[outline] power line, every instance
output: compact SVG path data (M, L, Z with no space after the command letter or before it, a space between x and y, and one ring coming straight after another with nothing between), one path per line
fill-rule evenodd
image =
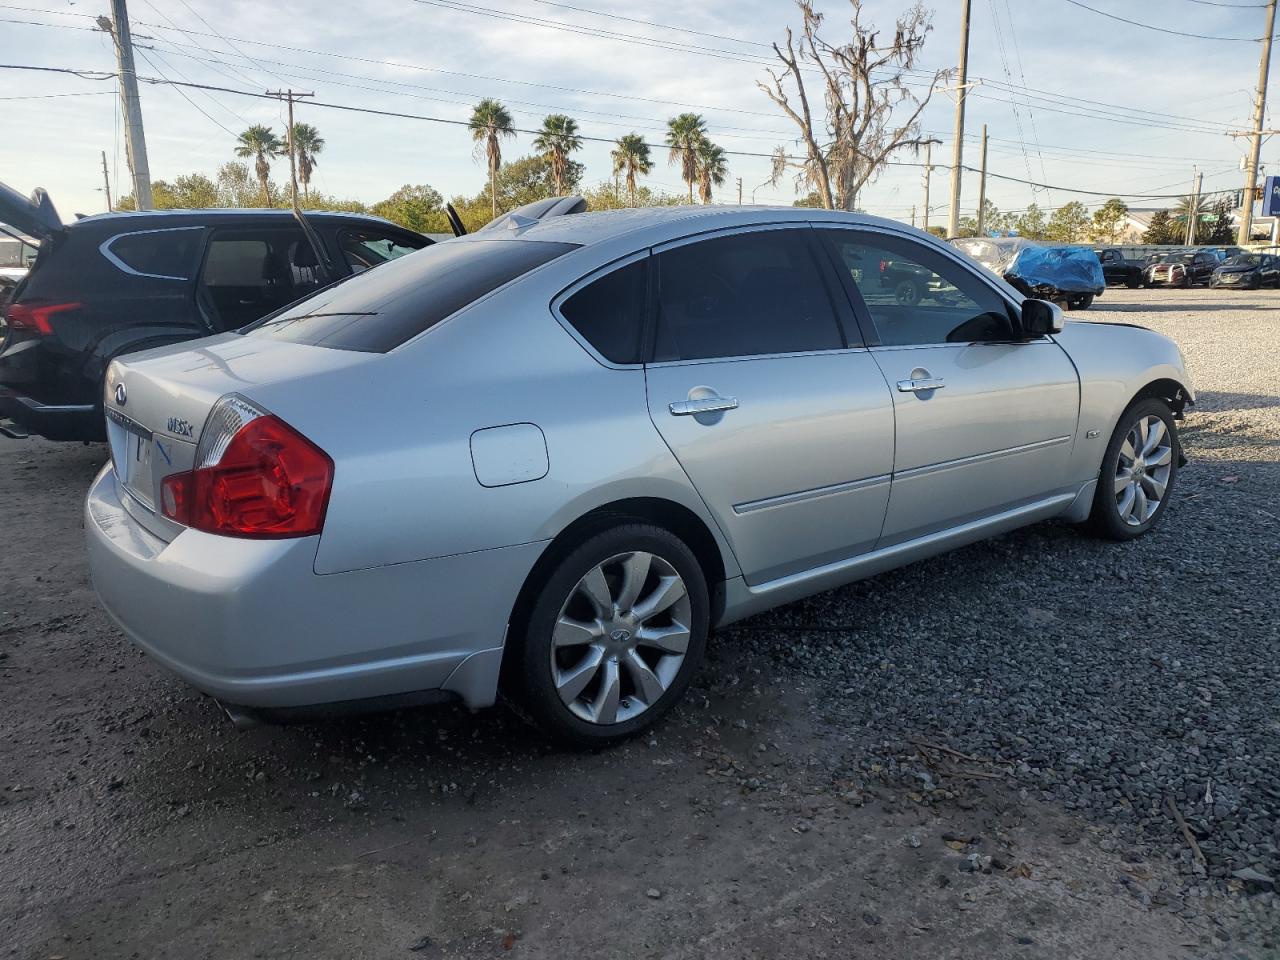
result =
M73 92L54 94L10 96L0 96L0 101L36 100L60 98L86 96L113 95L115 91L80 91L78 92Z
M469 127L469 121L378 109L365 106L315 101L310 106L353 113L438 123L454 126ZM1130 193L1121 194L1043 183L988 171L989 178L1082 195L1151 200L1181 198L1181 194ZM141 82L225 93L259 99L273 99L265 94L215 85L171 80L163 76L158 78L138 77ZM27 70L75 75L84 77L103 72L68 68L56 68L14 64L0 64L0 69ZM766 159L773 159L773 153L734 150L725 150L726 155ZM922 169L925 163L910 161L887 161L884 166ZM582 135L584 141L611 144L617 143L614 138ZM530 135L537 135L539 130L516 128L515 132ZM106 73L92 79L112 79L116 74ZM980 173L977 168L961 166L967 172ZM933 164L936 169L949 169L947 164ZM1236 191L1224 190L1216 193L1231 193ZM804 159L799 157L789 157L795 160Z
M1174 30L1128 19L1087 5L1079 0L1066 0L1066 2L1099 15L1134 26L1167 34L1191 38L1217 41L1240 42L1260 42L1260 38L1242 37L1225 37L1193 33Z
M169 80L143 49L137 48L138 53L160 76L165 83L173 87L192 107L234 138L236 134L206 111L181 89L181 85L196 87L200 86L191 83L181 84L176 81ZM138 79L144 82L154 82L147 78L139 77Z

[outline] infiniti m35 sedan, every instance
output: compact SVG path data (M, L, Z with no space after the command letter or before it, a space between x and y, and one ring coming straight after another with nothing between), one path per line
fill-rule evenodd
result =
M575 744L604 744L643 730L678 702L700 665L710 630L760 611L1036 521L1063 517L1119 541L1147 534L1166 512L1182 460L1176 423L1194 399L1178 347L1138 326L1065 322L1057 306L1024 297L952 247L893 221L811 209L683 207L507 219L480 233L437 244L318 292L239 331L124 357L109 367L104 400L112 460L91 486L85 516L93 581L106 608L137 645L245 721L452 699L481 708L502 694L552 737ZM905 304L879 281L882 262L904 265L949 296Z

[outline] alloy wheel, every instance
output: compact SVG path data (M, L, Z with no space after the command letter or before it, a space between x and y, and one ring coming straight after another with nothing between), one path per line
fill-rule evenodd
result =
M671 563L654 553L637 551L615 555L590 569L571 590L560 611L553 630L550 664L554 686L565 706L582 721L604 725L626 722L653 707L679 675L690 643L691 603L684 581Z
M1162 418L1152 415L1144 415L1134 423L1120 448L1114 481L1116 505L1120 518L1129 526L1140 526L1148 521L1160 507L1168 487L1173 459L1173 453L1170 433Z

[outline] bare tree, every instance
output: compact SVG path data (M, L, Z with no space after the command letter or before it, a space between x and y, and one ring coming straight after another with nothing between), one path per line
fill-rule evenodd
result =
M799 39L788 28L785 45L772 45L782 65L781 71L768 70L771 82L756 84L798 126L805 156L796 158L782 145L774 151L772 183L776 185L789 169L796 171L797 184L816 193L827 208L853 210L860 189L876 177L891 154L904 148L917 152L924 143L918 121L937 84L949 77L949 70L935 73L923 97L918 97L908 88L907 75L913 72L925 40L932 28L931 15L919 1L897 20L891 44L878 46L879 33L873 25L863 23L862 0L850 0L852 40L836 46L819 36L825 16L813 9L812 0L795 0L803 18ZM808 87L820 85L824 117L814 117L815 94Z

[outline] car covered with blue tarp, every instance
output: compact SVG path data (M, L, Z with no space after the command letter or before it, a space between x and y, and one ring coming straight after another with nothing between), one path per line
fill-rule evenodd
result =
M1027 297L1064 302L1070 309L1086 309L1106 288L1102 265L1091 247L1047 243L1018 237L994 238L964 238L952 240L954 246L1003 278Z

